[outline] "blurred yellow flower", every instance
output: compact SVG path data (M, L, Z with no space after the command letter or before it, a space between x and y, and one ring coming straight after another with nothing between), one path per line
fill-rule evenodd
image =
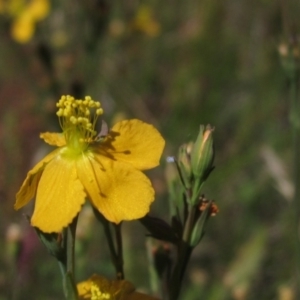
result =
M106 299L113 300L158 300L158 299L148 295L136 292L134 286L129 282L125 280L108 280L101 276L97 275L93 275L91 278L86 281L82 282L77 285L78 293L81 300L89 299L90 300L108 300Z
M138 10L136 15L131 24L132 29L142 32L152 37L153 37L157 36L160 32L160 25L154 18L154 13L150 6L145 5L141 5Z
M95 208L109 221L118 223L124 220L131 220L141 218L149 211L149 207L154 198L154 192L150 180L140 171L152 168L158 165L165 143L159 132L151 125L135 119L122 121L115 124L107 134L97 135L95 128L97 120L103 113L100 103L92 100L89 96L83 100L76 100L70 96L62 96L57 105L58 109L57 114L64 134L46 132L41 135L45 142L58 148L50 153L28 172L27 176L16 196L15 209L19 209L28 203L32 198L36 196L34 212L30 223L44 232L58 232L68 225L79 212L87 196Z
M17 41L21 43L25 43L29 41L32 37L34 33L36 22L43 20L48 14L50 10L50 5L49 0L32 0L28 1L24 0L0 0L0 13L8 15L13 20L11 30L12 37Z

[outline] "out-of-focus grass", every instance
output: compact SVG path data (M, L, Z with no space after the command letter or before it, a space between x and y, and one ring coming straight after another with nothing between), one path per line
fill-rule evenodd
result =
M209 123L216 127L216 167L205 188L206 197L215 199L221 212L211 221L205 238L193 255L184 286L182 299L192 300L205 299L284 299L294 282L294 261L290 202L277 189L276 177L261 154L262 147L270 147L291 178L291 135L288 120L288 86L277 51L278 45L289 31L283 24L282 7L275 1L228 1L207 0L123 2L95 1L90 0L80 3L68 1L53 1L51 12L47 19L37 25L35 36L29 44L19 45L8 35L9 20L0 15L0 206L1 229L0 244L5 247L5 233L11 222L21 223L23 231L23 248L29 228L21 213L13 212L14 195L42 143L38 139L38 131L58 129L53 116L55 100L63 93L88 94L103 102L108 123L121 114L151 122L160 129L167 142L165 155L176 155L178 146L196 136L200 123ZM58 269L42 247L37 243L25 264L33 265L26 270L22 280L14 278L20 290L17 299L57 299L61 295ZM92 232L87 229L87 236L78 246L79 261L78 278L82 279L94 272L102 272L109 276L114 273L107 262L109 258L100 225L92 222ZM149 289L146 264L144 229L137 223L127 225L124 232L127 264L125 270L129 277L138 287ZM160 167L150 173L157 189L157 200L152 208L153 214L168 217L167 191L164 175L165 161ZM3 253L0 257L0 296L6 299L12 278L8 278L6 268L10 268ZM47 59L47 50L53 58L51 65ZM295 24L295 31L299 36L299 24ZM228 280L229 275L240 280ZM292 16L299 7L295 5ZM140 20L141 12L145 17Z

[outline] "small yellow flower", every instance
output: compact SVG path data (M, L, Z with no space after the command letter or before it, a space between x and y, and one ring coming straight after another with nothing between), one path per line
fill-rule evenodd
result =
M27 204L32 198L36 197L34 212L30 223L44 232L58 232L71 223L73 219L79 212L87 197L95 208L109 221L118 223L124 220L131 220L141 218L149 211L149 207L154 198L154 192L150 180L140 171L152 168L158 165L165 143L159 132L151 125L135 119L118 122L109 132L106 136L99 136L95 130L97 120L103 113L100 103L93 101L89 96L82 100L76 100L70 96L62 96L57 105L58 109L57 114L64 134L46 132L41 135L45 142L58 148L50 153L28 172L27 176L16 196L15 209L19 209Z
M0 0L0 13L8 15L12 20L11 35L17 42L24 43L28 42L32 37L34 33L36 22L43 20L48 14L50 10L50 5L49 0L32 0L28 1L22 0L12 0L2 1Z
M135 17L131 23L131 27L135 30L146 34L147 35L151 37L155 37L159 35L160 31L160 25L154 18L154 11L149 6L145 5L141 5L139 8Z
M93 275L91 278L86 281L77 284L78 293L81 300L89 299L90 300L158 300L158 299L148 295L136 292L134 286L129 282L125 280L108 280L101 276L97 275Z

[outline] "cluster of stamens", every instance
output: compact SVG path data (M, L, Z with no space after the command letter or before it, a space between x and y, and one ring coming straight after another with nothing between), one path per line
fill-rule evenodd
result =
M86 96L84 100L78 100L71 96L67 95L68 96L62 96L56 105L58 108L57 115L59 118L60 125L63 130L67 143L73 137L75 132L78 139L80 143L91 143L97 134L97 131L95 131L95 127L98 117L102 115L103 113L100 102L92 100L90 96Z
M102 300L111 299L111 298L110 294L106 293L103 293L101 292L99 287L93 282L91 286L91 300Z

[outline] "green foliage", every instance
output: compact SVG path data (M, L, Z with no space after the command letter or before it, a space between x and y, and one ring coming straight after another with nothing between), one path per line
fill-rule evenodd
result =
M180 145L194 139L201 124L213 124L216 154L215 159L216 170L211 174L209 184L202 189L220 208L219 214L210 220L204 237L192 256L182 298L187 300L210 299L284 299L279 296L283 288L289 289L295 285L294 271L295 265L292 200L278 188L283 180L291 184L293 161L291 128L289 124L289 81L282 67L277 49L280 43L295 35L299 38L299 3L281 6L275 1L221 1L215 0L187 1L72 1L52 1L51 12L45 20L37 24L35 35L29 43L21 45L12 40L9 31L10 20L0 15L0 206L0 246L9 249L10 237L5 234L12 222L19 222L22 227L22 236L13 242L20 246L18 253L0 253L0 299L58 299L61 295L59 277L51 259L45 258L46 250L27 234L31 230L21 214L13 211L14 196L31 163L44 149L39 147L38 133L55 126L52 119L54 104L63 93L69 93L79 97L88 94L101 101L108 116L110 125L121 116L135 117L154 124L161 130L167 142L165 156L176 156ZM100 226L92 222L77 245L80 258L77 277L82 279L100 268L102 273L109 276L113 274L110 266L99 263L110 259ZM125 273L136 286L146 290L150 288L144 251L145 239L138 224L125 224ZM151 212L165 219L169 214L167 187L164 171L167 163L163 162L160 167L149 173L157 190L156 200ZM262 154L264 146L272 150L285 171L271 168ZM149 10L151 16L144 28L136 25L137 14L144 4ZM150 20L160 26L157 35L149 34ZM97 235L96 242L90 243L91 235ZM87 264L93 258L94 265ZM272 159L271 166L277 163Z

